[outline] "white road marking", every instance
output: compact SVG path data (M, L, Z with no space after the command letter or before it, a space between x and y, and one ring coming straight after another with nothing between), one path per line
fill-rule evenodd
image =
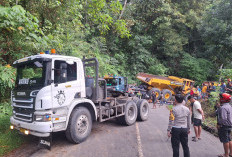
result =
M140 135L138 124L136 121L136 133L137 137L138 149L139 157L144 157L142 149L142 147Z

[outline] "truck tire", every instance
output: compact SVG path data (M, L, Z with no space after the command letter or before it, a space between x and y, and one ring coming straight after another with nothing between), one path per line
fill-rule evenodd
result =
M74 109L70 117L70 118L67 129L66 130L66 136L69 141L76 144L80 143L86 140L90 133L91 133L92 125L92 118L90 113L88 109L84 107L79 107Z
M139 98L135 96L136 97L132 97L132 99L135 103L136 105L138 101L142 99L139 99Z
M125 107L125 115L117 118L117 119L120 123L128 126L133 125L136 121L138 112L137 114L137 107L135 103L133 102L135 101L128 101L128 102Z
M142 99L141 99L137 102L136 106L137 104L138 113L137 120L142 121L144 121L148 119L150 110L149 104L146 100Z
M156 88L153 88L148 91L148 95L151 97L152 92L154 91L156 95L156 99L157 97L156 101L157 100L160 99L161 95L161 93L160 89Z
M188 101L188 97L190 96L190 93L187 93L184 97L185 103L189 102Z
M163 91L162 89L163 97L162 99L167 102L168 101L170 101L172 97L172 94L170 90L166 89L164 89Z

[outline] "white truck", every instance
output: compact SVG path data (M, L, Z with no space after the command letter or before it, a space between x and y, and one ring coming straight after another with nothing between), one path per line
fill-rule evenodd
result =
M103 78L98 78L98 62L96 58L86 59L81 60L81 59L75 57L52 54L39 54L15 61L13 65L17 70L16 83L11 95L13 110L13 115L10 119L11 124L10 128L19 130L22 133L28 135L28 134L40 137L43 144L47 142L49 147L51 141L42 140L47 138L51 139L52 132L65 131L67 139L73 143L79 143L85 140L89 135L91 131L93 121L97 121L102 122L116 117L118 121L126 125L131 125L135 123L136 119L143 121L148 119L149 113L149 106L148 101L134 97L121 96L119 97L107 97L107 91L106 82ZM88 76L88 72L92 72L92 76Z

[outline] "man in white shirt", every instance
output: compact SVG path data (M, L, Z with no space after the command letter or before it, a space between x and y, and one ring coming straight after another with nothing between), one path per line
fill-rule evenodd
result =
M195 133L195 137L193 137L193 141L197 142L200 138L201 140L201 134L202 126L201 128L202 123L202 119L204 119L204 113L201 107L201 106L200 102L195 99L194 97L190 96L189 95L188 99L192 104L193 102L193 107L192 111L193 117L193 124Z

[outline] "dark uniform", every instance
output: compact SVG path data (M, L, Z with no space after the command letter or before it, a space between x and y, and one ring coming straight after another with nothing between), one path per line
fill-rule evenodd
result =
M219 138L222 143L227 143L231 141L231 137L230 135L232 127L232 108L230 104L229 103L225 103L223 104L222 105L222 106L218 108L217 112L218 116L218 126L219 124L218 134Z
M151 94L152 103L154 104L156 101L156 94L154 93Z

